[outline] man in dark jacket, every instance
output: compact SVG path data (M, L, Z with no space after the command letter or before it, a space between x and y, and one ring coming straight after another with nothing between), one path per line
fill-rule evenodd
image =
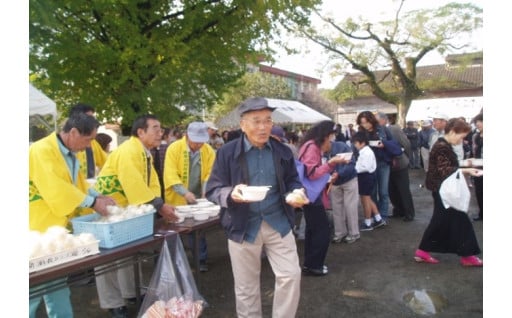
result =
M409 168L414 169L421 169L420 162L419 130L415 126L413 121L407 121L407 127L403 128L403 131L407 137L410 143L411 154L409 158L410 160L409 164Z
M401 128L397 125L394 124L387 126L393 138L399 143L403 150L403 152L399 157L399 167L391 168L389 182L389 192L390 200L393 206L393 217L401 217L406 222L414 220L415 214L415 209L412 196L410 189L410 181L408 168L410 163L409 160L411 152L411 148L409 140Z
M294 208L300 208L305 202L298 200L287 201L285 197L294 190L302 188L297 172L293 155L290 149L270 136L273 123L271 115L274 108L270 106L265 98L256 97L244 101L239 107L242 136L225 144L218 151L206 189L206 197L221 206L221 223L226 232L234 279L237 313L238 317L262 317L260 286L261 252L265 252L276 277L272 317L294 317L297 309L300 296L300 288L301 272L295 239L292 231L295 221ZM263 201L256 202L245 200L241 192L247 186L271 186Z

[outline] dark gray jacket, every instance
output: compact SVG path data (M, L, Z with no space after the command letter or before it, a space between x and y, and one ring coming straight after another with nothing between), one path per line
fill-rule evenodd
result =
M410 142L407 136L399 126L395 125L392 125L388 126L390 132L393 137L401 146L404 152L400 155L399 159L400 165L399 170L400 170L408 168L409 164L409 160L411 152Z
M242 242L247 228L249 213L249 203L235 203L231 198L231 193L234 187L239 184L245 184L249 185L249 176L246 157L245 159L244 142L245 134L243 136L227 143L218 149L212 171L206 186L206 195L207 199L221 206L220 216L222 225L228 238L239 243ZM303 187L298 176L293 155L291 151L287 146L272 138L269 138L272 149L274 165L275 166L281 201L290 224L290 228L293 228L295 221L295 210L285 202L285 195L292 191Z

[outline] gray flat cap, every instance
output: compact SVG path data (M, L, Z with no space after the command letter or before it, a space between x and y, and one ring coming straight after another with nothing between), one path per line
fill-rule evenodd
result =
M258 110L267 109L274 111L276 108L269 105L268 101L266 98L260 97L252 97L254 98L249 98L244 101L239 105L238 110L241 117L244 113L245 113Z

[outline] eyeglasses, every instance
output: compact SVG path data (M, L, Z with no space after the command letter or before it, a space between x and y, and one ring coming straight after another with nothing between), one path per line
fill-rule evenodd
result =
M273 125L273 121L271 118L260 120L262 119L256 119L250 118L252 119L246 119L244 118L243 120L248 122L253 126L258 127L262 125L266 127L269 127Z
M164 132L164 128L163 130L160 126L151 126L153 127L148 127L147 130L149 130L160 133L161 134L165 133Z

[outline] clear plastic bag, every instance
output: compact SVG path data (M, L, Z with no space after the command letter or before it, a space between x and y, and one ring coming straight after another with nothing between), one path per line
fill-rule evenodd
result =
M199 317L203 309L207 304L203 297L199 294L179 236L175 235L165 239L154 271L138 314L138 318L192 318Z

